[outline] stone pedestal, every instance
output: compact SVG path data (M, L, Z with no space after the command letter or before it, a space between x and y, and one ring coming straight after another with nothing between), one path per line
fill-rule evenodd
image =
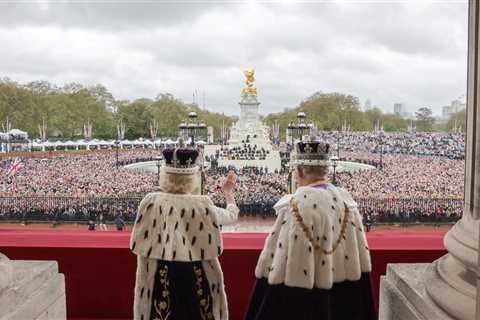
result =
M258 101L256 96L252 95L247 95L242 97L241 101L239 102L240 108L240 122L251 123L256 125L260 124L259 121L260 120L259 115L259 107L260 103Z
M269 138L269 128L260 121L259 108L260 103L254 93L243 94L239 103L240 107L240 119L231 127L230 138L228 142L230 148L238 147L243 148L243 142L247 142L247 136L250 146L255 146L259 149L264 149L267 153L265 159L245 160L234 159L236 160L223 158L219 159L219 165L224 166L232 166L237 168L241 168L248 166L267 167L271 172L281 170L281 158L278 150L274 150Z
M478 238L479 221L474 219L471 214L465 213L462 218L446 235L444 239L445 246L449 253L434 262L425 274L425 283L427 291L431 298L449 314L454 315L458 319L467 320L475 318L476 283L477 280Z
M387 268L387 275L382 277L380 295L380 319L384 320L405 319L447 319L470 320L475 319L476 300L476 283L477 279L476 266L478 251L478 235L479 221L474 219L468 212L447 234L444 239L445 246L449 253L430 264L390 264Z
M2 263L4 270L9 269L11 273L7 284L6 280L0 288L0 319L3 320L57 320L66 319L66 310L65 283L64 276L58 272L58 266L56 262L52 261L16 261L2 259Z
M261 124L260 120L259 111L259 107L260 103L258 102L257 97L251 94L243 95L239 103L240 107L240 116L239 120L232 128L232 133L231 139L238 143L239 143L249 135L251 140L255 136L262 137L262 139L264 135L262 122Z
M387 268L386 276L382 276L380 284L380 299L379 319L384 320L388 319L393 320L428 320L433 319L440 320L453 319L435 304L427 293L425 287L424 276L427 270L432 267L431 264L390 264Z

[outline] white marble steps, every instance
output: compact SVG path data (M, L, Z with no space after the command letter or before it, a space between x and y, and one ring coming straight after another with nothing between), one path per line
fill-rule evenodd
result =
M12 282L8 288L0 289L0 320L62 320L66 318L65 282L64 275L58 272L58 264L54 261L33 261L11 260L13 272Z

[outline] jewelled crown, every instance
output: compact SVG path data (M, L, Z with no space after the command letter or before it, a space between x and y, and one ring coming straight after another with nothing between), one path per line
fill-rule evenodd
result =
M294 148L291 160L291 165L299 165L322 166L330 166L330 155L329 157L330 145L318 140L317 136L310 136L307 140L296 142Z
M197 162L200 153L196 148L190 147L184 147L182 146L177 148L168 148L163 150L163 156L165 160L165 172L169 173L184 174L191 174L197 172L199 169L199 165Z

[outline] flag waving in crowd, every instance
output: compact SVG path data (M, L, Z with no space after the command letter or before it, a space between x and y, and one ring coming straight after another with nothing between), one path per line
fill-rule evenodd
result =
M8 177L10 177L14 175L23 165L23 163L21 159L17 157L5 171L5 175Z

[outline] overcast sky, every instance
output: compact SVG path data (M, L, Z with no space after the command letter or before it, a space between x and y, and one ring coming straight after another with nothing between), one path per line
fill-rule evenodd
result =
M367 98L392 113L394 102L404 102L410 112L421 106L431 106L438 115L442 107L466 92L467 32L467 1L448 1L436 2L416 0L400 2L374 1L327 2L286 0L273 2L259 1L170 1L161 3L124 1L38 1L12 2L0 0L0 76L21 82L45 80L61 85L68 82L79 82L86 85L102 83L119 99L152 98L159 93L168 92L189 103L195 89L198 93L198 101L201 105L204 91L208 109L238 115L238 100L244 83L243 68L254 68L262 114L281 111L286 107L295 107L303 99L317 91L350 93L358 97L363 107Z

